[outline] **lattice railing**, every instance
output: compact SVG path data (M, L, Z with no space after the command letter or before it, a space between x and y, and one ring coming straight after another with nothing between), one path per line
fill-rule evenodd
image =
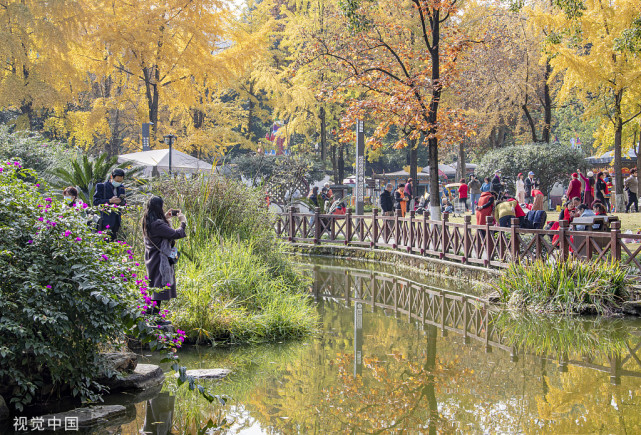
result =
M432 220L426 215L416 217L413 211L402 217L399 212L393 216L379 216L377 209L370 215L353 215L349 211L344 215L298 213L293 210L277 214L274 223L274 229L277 235L290 241L320 243L340 243L353 246L383 247L416 254L433 256L465 263L504 268L515 262L528 262L539 260L556 262L572 257L597 261L612 261L617 260L641 273L641 235L621 234L620 222L612 221L610 231L571 231L568 222L561 220L559 230L543 230L523 229L518 226L518 219L512 219L510 227L495 226L490 216L486 225L472 225L470 216L465 216L463 223L450 223L446 213L441 220Z

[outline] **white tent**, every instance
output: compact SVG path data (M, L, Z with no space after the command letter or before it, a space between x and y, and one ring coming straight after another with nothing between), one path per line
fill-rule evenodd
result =
M120 155L118 158L118 163L128 162L132 162L134 165L144 167L143 176L150 176L158 174L165 174L169 172L169 149L160 149ZM210 173L212 170L212 165L196 158L176 150L172 150L172 173Z

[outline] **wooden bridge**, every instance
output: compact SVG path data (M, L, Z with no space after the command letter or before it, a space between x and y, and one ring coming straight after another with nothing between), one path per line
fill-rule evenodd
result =
M343 305L354 305L356 309L361 304L369 306L374 310L379 309L385 310L401 320L406 319L408 323L416 322L422 326L431 325L440 329L443 336L451 332L461 335L467 345L472 340L482 343L488 353L494 349L509 352L513 361L517 361L519 349L509 344L496 323L496 319L500 312L492 307L488 301L476 297L438 289L410 280L385 273L365 270L346 269L332 266L313 266L314 285L312 291L315 298L325 300L335 301ZM578 366L609 373L612 384L619 384L622 376L641 377L641 360L637 355L641 347L641 336L630 334L630 340L637 343L627 342L627 354L601 356L597 357L586 355L574 358L564 353L560 358L549 356L541 357L558 364L561 371L567 370L568 365ZM359 361L358 354L360 350L358 332L359 319L355 317L355 358ZM521 352L532 352L522 348ZM362 311L360 323L362 329Z
M601 261L620 261L623 265L630 266L636 273L641 272L641 235L622 234L619 221L612 222L611 231L571 231L567 221L561 221L559 230L536 230L519 228L517 219L513 219L510 227L495 226L490 216L486 225L472 225L470 216L465 216L463 224L450 222L446 213L441 220L430 220L426 214L418 217L412 211L403 218L398 212L395 216L379 216L376 208L371 215L352 215L350 210L346 215L321 215L318 208L314 214L296 212L292 207L288 212L276 214L274 229L278 236L291 242L303 242L317 244L335 244L375 248L389 248L400 251L470 264L506 268L512 263L537 259L559 261L572 257Z

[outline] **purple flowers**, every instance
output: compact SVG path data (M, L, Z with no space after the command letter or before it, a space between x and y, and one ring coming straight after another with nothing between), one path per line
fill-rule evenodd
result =
M71 231L70 230L66 230L64 233L64 237L69 237L71 235Z
M33 244L33 240L29 240L28 239L27 244Z
M108 261L109 259L109 258L106 254L102 254L101 256L104 261Z
M81 242L82 240L82 238L81 237L77 237L75 240L78 242Z

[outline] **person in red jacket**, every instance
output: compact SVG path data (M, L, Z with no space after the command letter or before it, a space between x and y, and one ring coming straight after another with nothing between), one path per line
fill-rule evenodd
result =
M468 191L468 186L466 183L464 178L463 177L460 181L461 185L458 190L459 198L459 202L463 204L464 204L466 212L468 209L467 205Z
M572 174L572 178L566 193L566 196L570 199L577 197L581 198L581 182L578 178L578 174L576 172Z

